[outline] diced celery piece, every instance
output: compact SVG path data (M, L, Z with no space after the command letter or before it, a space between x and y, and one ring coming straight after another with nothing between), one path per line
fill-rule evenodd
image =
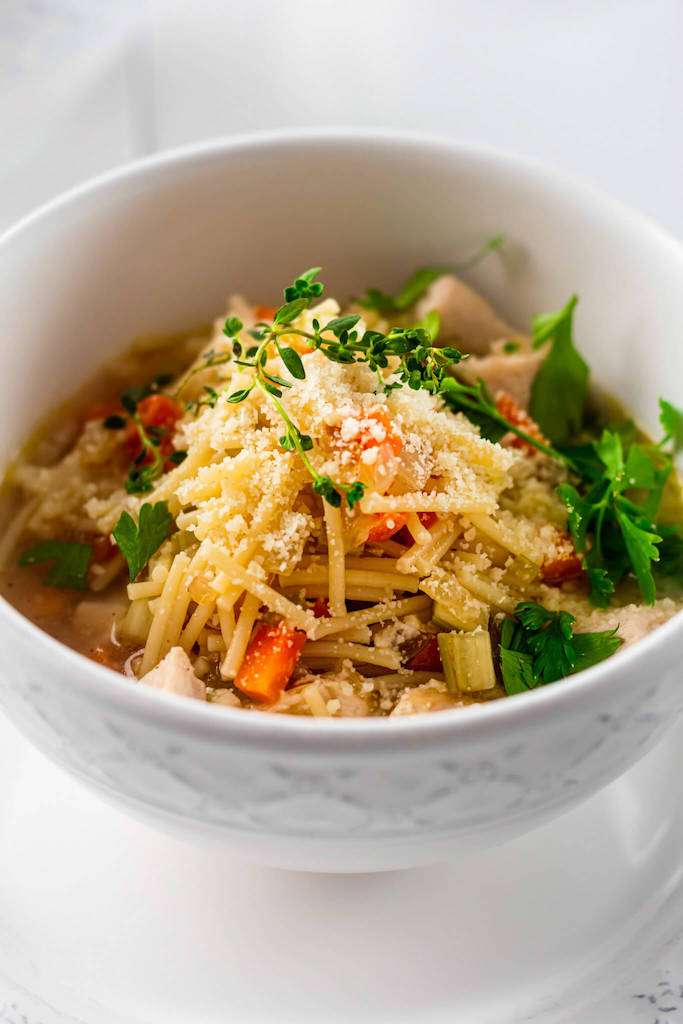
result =
M457 633L438 633L438 644L447 686L450 691L470 694L493 689L497 682L494 668L490 636L487 630L479 629L471 632Z
M486 626L488 621L488 610L484 605L471 598L466 604L450 605L442 601L435 601L432 613L432 620L437 627L446 630L454 629L459 630L473 629L479 626Z
M540 567L526 557L521 555L515 556L507 567L501 581L515 589L522 589L537 579L540 573Z

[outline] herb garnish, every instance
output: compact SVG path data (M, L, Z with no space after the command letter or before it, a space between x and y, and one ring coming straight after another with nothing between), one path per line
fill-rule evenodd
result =
M46 540L35 545L23 552L19 559L19 565L23 566L44 564L49 562L53 563L45 578L45 584L54 587L82 590L86 587L88 571L93 548L88 544L55 540Z
M504 685L508 696L551 683L598 663L615 653L623 642L616 634L616 630L590 633L573 633L574 616L565 611L554 612L532 602L523 602L517 605L514 618L506 618L501 627L500 650L500 662Z
M160 501L154 504L145 503L141 506L137 525L129 512L123 512L112 532L114 538L128 564L130 580L134 581L168 536L173 525L173 518L165 501Z
M171 397L178 398L190 380L195 376L204 370L225 364L231 360L232 356L231 351L217 352L212 349L204 354L199 364L190 367L177 384ZM198 408L197 403L191 401L188 405L188 409ZM206 401L199 404L208 404Z
M360 305L368 309L372 309L382 314L399 313L405 312L420 299L435 280L447 273L461 273L473 267L491 252L501 247L504 242L504 236L499 234L490 239L468 259L454 267L423 267L414 272L394 297L376 288L369 288L364 296L358 300Z
M660 560L659 546L664 541L664 530L655 521L665 484L673 468L672 456L683 416L674 406L662 400L660 406L665 436L657 446L632 442L625 453L622 437L613 430L604 429L600 440L587 447L582 456L584 482L581 493L571 484L561 484L557 491L568 509L568 524L576 550L583 554L590 584L592 603L605 607L618 583L629 570L636 577L645 602L651 605L657 597L652 565ZM671 454L661 449L670 439L673 445ZM669 546L673 539L669 529Z
M284 389L292 387L292 383L266 369L269 347L274 345L286 369L294 380L305 380L305 368L299 352L280 341L284 336L293 334L304 339L312 350L318 350L331 361L344 364L364 363L377 374L378 391L387 392L405 385L415 390L424 389L432 393L440 392L447 380L446 371L463 357L459 350L450 347L438 348L433 343L438 333L438 316L432 315L421 325L408 328L393 328L386 334L369 329L360 334L356 329L361 318L357 315L335 317L323 325L314 318L310 332L292 326L292 322L322 294L323 286L316 278L320 268L310 268L284 290L285 304L278 309L271 324L261 324L257 339L260 345L243 356L241 344L237 338L244 325L234 316L226 321L225 333L233 339L234 363L254 370L254 377L249 385L232 393L227 400L233 403L243 402L255 387L267 395L285 424L286 432L279 440L284 449L297 452L312 478L314 491L335 507L339 507L343 494L351 508L363 497L364 486L360 481L345 485L317 472L307 455L314 445L310 436L303 434L288 414L280 400ZM398 363L390 379L386 381L382 372L394 356Z
M577 296L573 296L559 312L537 315L533 321L533 347L537 348L550 340L551 347L536 375L532 385L530 408L531 414L545 436L555 443L562 443L578 433L582 426L589 374L588 366L576 349L573 342L573 314L578 300Z

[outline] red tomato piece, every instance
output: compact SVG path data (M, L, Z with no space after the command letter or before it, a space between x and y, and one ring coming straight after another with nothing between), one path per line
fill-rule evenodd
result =
M410 659L405 666L411 670L420 671L431 671L438 672L442 671L442 663L439 651L437 638L436 634L425 634L426 638L421 648Z

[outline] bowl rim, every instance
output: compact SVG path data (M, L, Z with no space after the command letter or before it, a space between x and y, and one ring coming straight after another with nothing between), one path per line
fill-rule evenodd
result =
M579 709L590 696L598 695L623 672L638 672L657 649L675 659L677 639L683 647L683 611L608 660L564 680L562 686L547 686L500 700L428 714L401 717L388 724L384 718L312 718L270 713L247 713L245 708L213 707L208 703L133 685L122 685L121 674L93 661L47 634L0 596L0 622L5 618L45 655L45 660L58 657L71 672L71 684L87 690L87 696L109 704L118 712L138 719L142 715L161 724L220 743L227 740L265 747L295 745L301 752L381 752L393 747L422 746L424 742L441 742L455 738L476 740L523 724L530 726L552 715ZM667 258L678 260L683 278L683 245L653 220L590 184L535 158L517 155L487 144L452 139L438 134L388 129L334 127L266 130L218 137L168 149L124 164L75 186L40 205L0 234L0 253L36 225L97 194L198 162L226 159L233 153L308 146L333 148L400 148L442 154L456 160L495 164L508 175L538 182L545 194L570 197L594 209L599 221L620 222L668 251Z

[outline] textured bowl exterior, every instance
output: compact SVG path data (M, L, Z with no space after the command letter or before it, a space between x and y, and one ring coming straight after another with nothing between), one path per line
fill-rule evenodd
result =
M256 294L260 274L277 282L326 243L316 227L321 217L334 224L341 252L326 251L340 294L377 281L368 277L394 221L405 225L387 250L398 269L443 258L458 221L465 236L511 221L522 251L533 252L548 237L564 230L562 254L554 241L542 269L528 257L479 283L500 301L514 285L510 313L519 317L553 304L572 286L571 265L579 266L590 314L614 325L614 342L594 350L599 376L645 416L658 389L680 402L664 371L664 359L680 391L683 367L674 341L683 331L683 261L678 247L646 222L591 192L531 164L453 144L402 137L333 134L232 141L174 154L119 172L46 208L0 240L0 313L5 337L17 337L17 351L0 353L0 387L9 415L0 428L1 447L7 458L31 424L20 395L31 366L48 366L37 396L45 409L139 329L166 329L208 319L225 301L219 297L224 279ZM41 633L3 602L0 606L0 702L11 719L45 754L120 805L154 825L206 842L226 842L250 858L285 867L329 871L380 870L426 863L497 843L552 819L620 774L652 745L683 704L680 676L683 629L678 617L635 648L567 682L490 705L400 720L311 721L218 708L145 690L82 658ZM282 179L295 197L306 179L316 193L313 211L288 224L294 256L287 262L279 252L265 268L262 254L281 213L282 197L272 196L270 186ZM232 226L252 200L263 213L250 237L238 230L242 253L212 252L212 239ZM360 228L349 221L349 210L372 225L372 244L355 277L346 254ZM632 311L623 312L624 293L657 307L646 341L630 330ZM623 373L625 356L650 349L658 354L632 383ZM46 329L35 329L35 294L44 295ZM593 282L608 258L615 281ZM88 326L95 315L104 324L96 346ZM456 208L452 224L441 208L449 194ZM340 207L338 191L353 179L353 193ZM423 181L428 203L415 198L415 180ZM587 328L589 355L601 332ZM635 245L650 271L629 255ZM649 280L653 270L660 276L656 290ZM414 238L426 218L424 240ZM380 193L387 209L375 208Z

